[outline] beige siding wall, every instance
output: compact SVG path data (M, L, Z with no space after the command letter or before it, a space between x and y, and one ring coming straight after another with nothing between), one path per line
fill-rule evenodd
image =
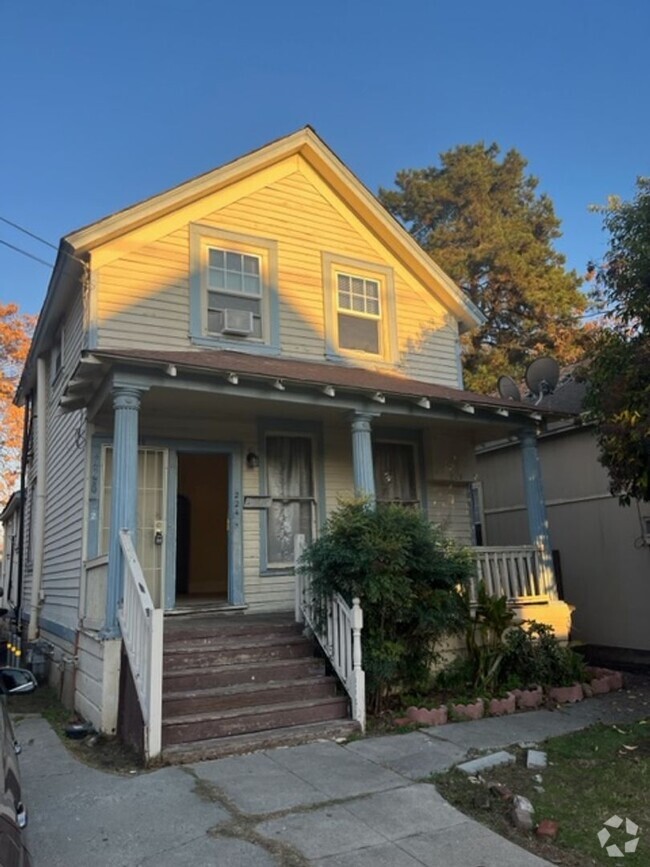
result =
M577 607L573 619L573 637L593 644L650 651L650 641L646 613L650 608L650 583L647 578L650 567L650 549L639 545L641 530L636 504L629 508L620 507L617 500L609 495L607 475L598 461L595 441L588 428L565 435L546 438L540 441L540 452L552 547L560 552L565 599ZM519 450L512 448L479 456L480 473L484 488L488 544L517 544L528 541ZM641 513L650 515L650 507L640 504Z
M456 322L403 267L393 259L378 240L358 230L354 220L331 203L332 192L322 191L314 179L298 170L215 211L214 207L194 221L206 226L278 241L281 353L298 358L325 359L322 251L394 268L400 369L407 376L454 386L459 385ZM99 347L184 349L190 347L189 224L184 225L111 262L94 272L98 295Z
M83 301L80 293L70 308L64 323L65 337L64 366L54 383L50 386L47 421L46 493L42 590L45 598L40 616L71 629L77 628L81 566L84 505L84 487L86 450L84 433L85 411L64 414L59 406L62 391L77 363L83 340Z

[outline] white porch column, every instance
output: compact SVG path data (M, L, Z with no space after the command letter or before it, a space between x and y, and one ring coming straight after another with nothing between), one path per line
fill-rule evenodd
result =
M554 572L552 554L542 481L540 464L535 431L531 429L525 429L519 433L521 448L524 483L529 529L531 544L535 545L541 550L540 569L540 590L551 598L556 600L557 594Z
M111 515L105 627L103 637L115 637L119 635L117 615L118 606L123 596L123 560L118 531L124 528L134 532L136 528L138 479L138 424L141 399L141 389L120 386L113 389L114 424L113 445Z
M375 489L371 432L371 421L379 414L371 413L355 412L352 417L352 450L355 491L358 496L367 497L374 508L375 502Z

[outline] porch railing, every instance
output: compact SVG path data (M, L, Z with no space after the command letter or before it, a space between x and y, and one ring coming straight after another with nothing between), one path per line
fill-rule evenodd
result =
M305 623L309 626L328 658L351 700L353 719L359 723L362 731L365 731L366 719L365 684L365 673L362 667L361 633L363 625L363 614L358 597L353 599L351 608L339 594L335 594L323 603L325 617L317 616L315 601L312 593L308 576L297 572L295 590L295 618L298 623ZM305 548L305 536L297 535L295 539L295 561L297 564Z
M483 582L489 596L506 596L509 600L528 601L545 601L549 598L543 580L541 564L541 551L535 546L530 545L515 547L484 546L471 548L476 564L476 576L471 586L471 601L476 602L478 583Z
M154 607L129 531L121 530L119 535L124 564L124 597L118 612L120 626L144 722L144 744L145 758L151 760L161 753L162 720L162 669L163 647L163 611Z

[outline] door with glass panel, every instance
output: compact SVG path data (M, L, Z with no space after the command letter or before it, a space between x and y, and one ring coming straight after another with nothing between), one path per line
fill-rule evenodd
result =
M168 454L167 449L141 448L138 451L138 500L136 533L134 541L138 558L155 606L160 607L163 603L163 585L166 545ZM112 480L113 450L111 446L105 446L103 461L103 491L100 520L101 532L101 553L107 553L111 518Z
M271 499L266 528L267 535L266 558L268 568L292 567L294 563L294 548L296 535L303 535L308 545L314 537L316 517L316 506L312 457L312 441L310 437L295 435L267 435L266 440L266 450L267 492Z

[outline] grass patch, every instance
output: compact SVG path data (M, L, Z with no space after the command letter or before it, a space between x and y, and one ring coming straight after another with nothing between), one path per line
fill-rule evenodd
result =
M33 715L40 715L48 721L67 749L79 760L92 767L105 771L123 775L132 774L143 770L142 762L135 752L120 742L117 738L104 735L91 735L79 740L68 738L65 733L66 726L75 719L75 715L61 704L55 691L47 686L39 686L33 693L7 696L8 708L14 723Z
M486 786L470 782L466 775L457 771L435 777L435 782L442 794L460 809L493 828L516 843L550 861L568 867L592 867L596 865L609 865L619 860L627 867L648 867L650 859L650 719L634 724L608 725L600 724L580 732L551 739L544 745L550 766L542 770L528 770L525 766L525 751L516 748L517 764L493 769L485 774L486 781L503 783L512 793L527 796L535 806L535 820L553 819L559 822L559 833L555 843L548 843L514 828L509 819L510 804L489 792ZM640 827L637 853L628 853L622 859L612 859L600 845L597 835L605 820L615 814L630 819ZM624 831L610 830L611 840L622 849L628 838ZM541 773L541 784L533 778Z

